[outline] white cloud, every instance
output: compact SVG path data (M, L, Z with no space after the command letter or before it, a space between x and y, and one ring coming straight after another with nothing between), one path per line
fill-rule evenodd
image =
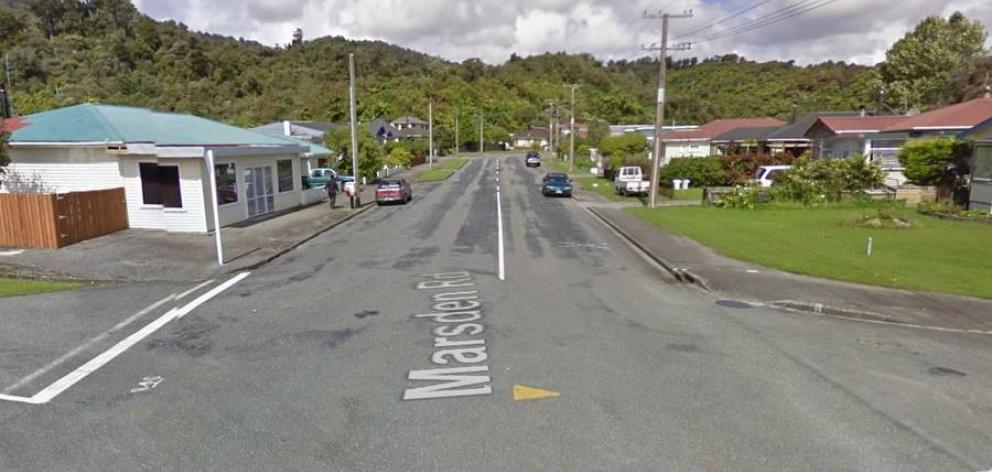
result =
M554 51L582 52L611 59L641 57L640 45L659 41L660 22L641 19L644 10L655 12L664 3L673 13L692 8L695 17L671 21L672 36L710 25L716 20L754 4L757 0L679 0L660 2L648 0L502 0L498 2L475 0L241 0L236 8L213 0L136 0L136 6L154 18L178 20L197 30L252 39L268 44L287 44L295 27L302 27L307 38L338 34L355 39L378 39L457 61L476 56L492 64L504 61L513 53L525 55ZM759 60L782 59L805 63L834 60L871 64L883 59L885 49L928 14L948 15L957 9L992 26L992 1L979 0L840 0L823 7L749 32L694 44L692 51L679 56L707 56L732 53ZM774 0L750 12L692 35L691 39L699 40L730 31L747 21L794 4L794 0Z

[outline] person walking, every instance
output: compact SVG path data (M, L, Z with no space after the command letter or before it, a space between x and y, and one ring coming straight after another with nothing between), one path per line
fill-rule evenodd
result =
M336 197L338 192L337 181L336 175L329 181L325 185L325 191L327 192L330 202L330 208L333 210L336 206Z

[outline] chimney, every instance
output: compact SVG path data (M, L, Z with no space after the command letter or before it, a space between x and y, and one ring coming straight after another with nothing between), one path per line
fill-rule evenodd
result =
M790 124L795 124L797 120L798 103L794 102L793 102L791 106L792 110L791 118L790 120Z
M290 137L292 136L291 122L289 120L285 120L284 122L283 120L283 131L285 136Z
M863 104L860 108L860 117L864 118L867 114L866 108Z

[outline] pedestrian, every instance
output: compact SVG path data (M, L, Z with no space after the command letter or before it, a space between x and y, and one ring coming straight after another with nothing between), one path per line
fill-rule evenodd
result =
M325 191L327 192L330 202L330 208L333 210L336 206L336 197L338 192L337 181L336 175L329 181L325 185Z

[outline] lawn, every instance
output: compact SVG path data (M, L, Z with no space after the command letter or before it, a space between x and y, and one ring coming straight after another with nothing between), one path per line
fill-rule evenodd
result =
M696 240L730 257L782 270L827 278L896 288L967 295L992 299L992 225L947 221L921 215L910 209L898 208L891 211L894 215L915 223L911 229L871 229L850 225L851 221L876 214L877 210L870 208L842 207L809 209L791 208L772 208L749 211L708 207L679 207L650 210L636 207L627 211L670 231ZM865 255L868 237L874 238L873 256Z
M596 193L611 201L643 203L646 199L645 197L627 196L621 196L615 193L613 182L602 178L594 177L579 177L574 179L581 190ZM676 191L674 200L683 201L701 201L703 188L691 188L686 190L680 190ZM659 199L668 199L660 192L658 193Z
M441 161L433 167L436 169L455 170L460 169L466 165L469 161L469 159L461 158L448 158Z
M436 169L427 170L422 172L416 176L416 182L420 183L427 182L434 182L446 180L449 177L455 172L455 170L435 168Z
M74 289L79 287L83 284L70 282L60 282L29 280L20 279L0 278L0 297L5 297L37 294Z

